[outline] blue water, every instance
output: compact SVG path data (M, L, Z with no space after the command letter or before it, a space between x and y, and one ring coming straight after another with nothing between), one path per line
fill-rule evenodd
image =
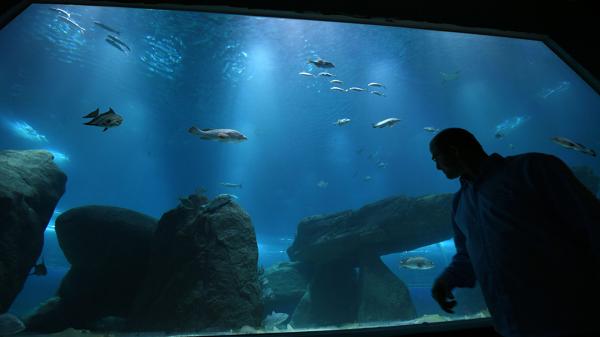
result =
M84 31L65 21L48 5L33 5L0 31L0 45L8 46L0 57L0 149L47 149L55 152L56 162L68 176L67 189L56 208L60 211L89 204L115 205L158 217L178 204L178 199L203 186L210 197L223 193L236 194L238 203L250 214L259 242L260 263L266 267L288 259L285 250L291 243L302 217L356 208L386 197L402 194L412 196L457 191L458 181L450 181L436 170L427 147L432 134L422 128L464 127L474 133L487 151L508 155L532 151L555 154L571 165L588 165L600 174L599 159L559 147L549 139L558 135L599 150L600 96L540 41L381 26L188 12L103 7L61 6ZM51 274L42 278L30 278L12 309L20 314L53 294L67 267L51 227L47 232L44 253ZM397 263L405 254L386 255L384 262L407 283L418 303L418 312L436 312L427 293L432 280L452 256L432 247L425 254L436 262L436 268L423 271L401 270ZM235 144L204 141L186 132L193 125L202 128L234 128L249 137L247 141ZM98 108L104 112L110 107L125 118L122 125L104 132L99 128L83 125L82 116ZM332 86L367 88L369 82L385 83L385 98L365 92L338 92L328 89ZM99 21L120 31L119 37L132 51L125 53L104 40L109 33L92 22ZM333 72L344 84L329 84L331 78L299 76L298 72ZM394 128L373 129L371 124L392 116L402 120ZM317 57L336 63L333 69L319 69L306 62ZM342 127L332 124L340 118L351 118L351 123ZM243 188L226 188L221 182L241 183ZM458 77L445 81L440 73L457 73ZM527 123L511 123L519 116L527 116ZM507 131L501 139L494 136L499 127Z

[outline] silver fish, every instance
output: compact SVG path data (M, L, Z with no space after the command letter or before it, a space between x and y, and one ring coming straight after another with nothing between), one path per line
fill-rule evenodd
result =
M333 80L331 80L330 83L335 84L343 84L343 81L335 79Z
M109 34L107 37L107 39L111 39L112 40L116 43L124 47L130 52L131 50L128 45L123 42L123 41L118 38L114 36Z
M428 132L430 132L434 133L439 131L439 129L438 128L430 127L424 127L423 129Z
M594 157L596 156L596 154L594 150L586 147L587 146L582 145L564 137L560 137L558 136L556 137L552 137L551 140L555 143L565 148L570 149L586 154L590 155Z
M236 188L242 188L242 184L234 183L222 182L219 184L225 187Z
M212 129L208 128L204 129L200 129L194 126L193 126L188 129L188 132L194 135L198 136L202 139L207 140L213 140L223 142L241 142L247 140L248 138L240 132L236 130L230 129Z
M83 124L87 125L103 127L103 132L110 128L116 127L122 124L123 120L123 117L114 112L111 107L107 112L100 114L98 109L82 117L85 118L91 118L93 119Z
M347 90L360 92L362 91L365 91L365 89L358 87L351 87Z
M335 91L348 92L348 89L344 89L336 86L332 87L329 89Z
M275 311L271 311L273 312L267 316L262 322L265 329L268 330L274 329L275 327L284 322L288 319L289 315L285 313L276 313Z
M51 9L49 10L55 11L66 16L68 18L70 18L71 14L68 12L60 8L57 8L53 7L48 9Z
M102 28L106 30L116 34L120 34L120 32L98 21L93 21L93 23Z
M393 126L401 120L397 118L387 118L387 119L380 121L371 125L373 126L371 127L376 128L391 127Z
M382 84L377 82L372 82L368 84L368 86L375 87L381 87L385 88L385 85Z
M327 72L321 72L317 75L323 77L334 77L335 75L331 73Z
M58 16L58 18L72 26L73 26L81 31L82 33L85 32L85 29L75 22L68 17L60 16Z
M384 93L377 91L370 91L371 94L374 94L379 96L383 96L385 97L386 95Z
M323 60L323 59L318 58L315 60L308 60L307 63L310 63L320 68L332 68L336 66L331 62Z
M430 269L435 267L434 262L429 259L425 257L419 256L415 256L417 257L411 257L402 259L399 263L400 267L408 269L419 270L425 270Z
M306 72L302 71L304 72L300 72L297 74L304 76L310 77L314 77L315 75L311 73L307 72Z
M351 120L347 118L341 118L343 119L339 119L334 123L333 124L340 126L350 123Z

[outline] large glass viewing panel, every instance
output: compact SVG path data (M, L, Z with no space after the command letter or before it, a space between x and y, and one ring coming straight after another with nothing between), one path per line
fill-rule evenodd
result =
M74 327L75 331L214 334L310 331L392 326L400 331L424 323L483 320L490 316L478 288L456 290L458 305L454 314L443 312L430 296L431 284L455 254L450 217L452 195L460 185L436 169L427 144L440 128L461 127L472 131L488 152L508 156L526 152L550 153L564 160L594 193L598 193L600 134L600 96L540 40L389 26L190 11L73 5L32 4L0 31L0 156L3 212L1 237L0 268L0 311L16 315L32 332L51 333ZM582 147L566 147L568 140Z

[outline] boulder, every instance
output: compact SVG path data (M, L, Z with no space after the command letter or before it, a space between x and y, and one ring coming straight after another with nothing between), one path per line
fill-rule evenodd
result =
M452 195L448 194L431 195L414 198L402 196L387 198L367 205L356 211L349 210L329 215L321 215L305 218L299 223L295 240L287 251L290 260L318 264L325 264L332 261L353 259L351 263L358 265L361 256L379 256L413 249L449 239L453 236L452 228L450 224Z
M53 161L53 156L50 152L41 150L28 150L24 151L2 150L0 154L0 314L7 311L16 297L22 289L28 275L40 256L43 245L45 229L59 200L64 193L67 177L57 166Z
M303 297L308 285L307 272L300 262L281 262L266 269L260 279L262 285L264 302L264 309L265 315L274 311L279 312L292 313L302 297Z
M131 210L109 206L85 206L67 210L56 219L55 229L59 244L71 266L61 283L57 293L57 299L42 307L28 318L30 330L41 332L54 332L57 326L85 329L93 328L96 321L105 316L125 316L129 315L133 301L147 270L152 238L157 222L154 218Z
M177 208L166 213L161 217L155 234L151 265L147 277L141 287L130 321L130 328L136 330L192 332L209 331L221 332L246 326L260 327L263 312L260 297L260 287L258 283L258 250L255 233L249 216L241 207L230 198L219 197L208 203L206 198L190 197L181 202Z

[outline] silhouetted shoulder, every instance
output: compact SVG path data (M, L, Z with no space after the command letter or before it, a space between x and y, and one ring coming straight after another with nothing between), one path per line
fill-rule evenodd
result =
M517 165L521 164L522 165L532 164L536 166L540 165L549 164L547 165L556 164L564 164L562 160L554 155L542 153L534 152L528 152L530 153L525 153L512 156L507 156L506 159L510 162Z

